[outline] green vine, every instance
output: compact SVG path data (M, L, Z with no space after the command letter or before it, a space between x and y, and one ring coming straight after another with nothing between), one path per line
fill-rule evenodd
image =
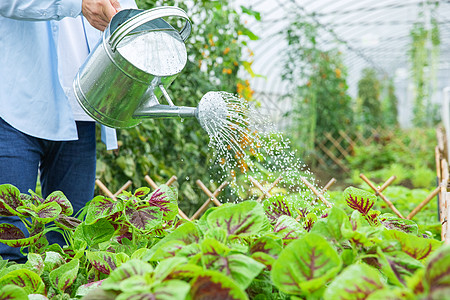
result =
M410 33L411 39L411 43L409 52L412 70L412 77L414 85L415 93L413 111L413 124L418 127L426 126L431 124L433 120L431 102L431 98L436 88L436 77L440 53L439 49L440 41L439 26L432 13L437 9L437 4L431 7L429 12L431 16L429 20L430 26L427 26L427 21L423 12L426 7L419 12L419 21L414 24Z

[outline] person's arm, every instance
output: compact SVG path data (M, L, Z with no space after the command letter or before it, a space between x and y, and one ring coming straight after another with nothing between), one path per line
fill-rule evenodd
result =
M93 27L103 31L115 13L121 8L118 0L0 0L0 16L20 20L36 21L45 20L59 20L65 17L76 17L82 13Z

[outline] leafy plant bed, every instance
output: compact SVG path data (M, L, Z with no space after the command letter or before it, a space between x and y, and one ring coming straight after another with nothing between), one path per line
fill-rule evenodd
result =
M426 189L410 189L399 185L394 186L390 186L383 191L383 194L394 204L396 208L406 216L424 200L433 191ZM436 199L432 199L421 211L412 218L416 223L421 231L424 232L436 239L440 239L441 233L441 224L438 218L438 207ZM350 213L350 208L345 206L345 200L342 196L342 191L329 191L330 201L345 209L347 213ZM376 202L375 201L374 209L381 211L383 213L391 213L392 211L384 201L379 196ZM365 184L360 187L367 191L373 191Z
M0 262L0 299L138 299L432 299L442 299L450 293L450 248L423 233L414 221L400 219L390 214L372 210L377 199L372 193L351 187L342 192L348 212L337 205L330 209L297 202L291 204L286 196L275 196L260 203L255 201L227 204L209 209L198 221L193 222L177 219L177 192L165 185L151 194L149 188L139 188L134 194L123 192L116 201L100 196L90 201L78 218L71 217L71 203L60 193L54 193L46 199L22 194L13 186L4 185L0 187L0 213L7 216L15 215L24 219L30 231L29 239L10 224L0 224L0 242L13 246L25 246L29 251L27 264L17 264L5 261ZM44 232L58 229L63 231L69 246L47 245ZM55 225L44 230L44 225L53 221Z

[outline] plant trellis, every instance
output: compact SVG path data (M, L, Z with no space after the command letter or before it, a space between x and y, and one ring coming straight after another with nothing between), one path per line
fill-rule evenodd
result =
M375 195L380 197L390 208L397 216L403 219L405 219L405 218L389 199L385 198L387 197L382 194L382 191L386 189L396 178L396 176L393 176L388 179L381 187L377 188L365 175L361 173L360 178L364 180L370 187L372 189L375 191Z
M228 185L228 181L224 181L212 194L211 191L199 180L195 181L199 187L203 190L203 192L209 196L208 200L206 200L204 204L197 210L191 218L190 220L194 220L198 218L207 208L212 201L216 206L221 206L220 202L217 198L218 194Z

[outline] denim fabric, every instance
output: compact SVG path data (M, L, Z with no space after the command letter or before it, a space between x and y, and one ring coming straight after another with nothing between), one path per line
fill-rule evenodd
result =
M79 211L87 202L93 198L95 183L96 149L95 128L95 122L76 122L79 139L74 141L50 141L30 136L17 130L0 118L0 184L8 183L14 185L23 193L27 193L29 189L35 190L39 168L42 194L44 198L54 191L58 190L63 192L72 204L75 213ZM18 248L12 248L0 243L0 256L5 259L9 259L19 261L24 259ZM20 228L27 233L22 223L18 218L8 217L0 217L0 223L10 223ZM50 243L64 244L64 240L59 233L49 233L47 237Z

